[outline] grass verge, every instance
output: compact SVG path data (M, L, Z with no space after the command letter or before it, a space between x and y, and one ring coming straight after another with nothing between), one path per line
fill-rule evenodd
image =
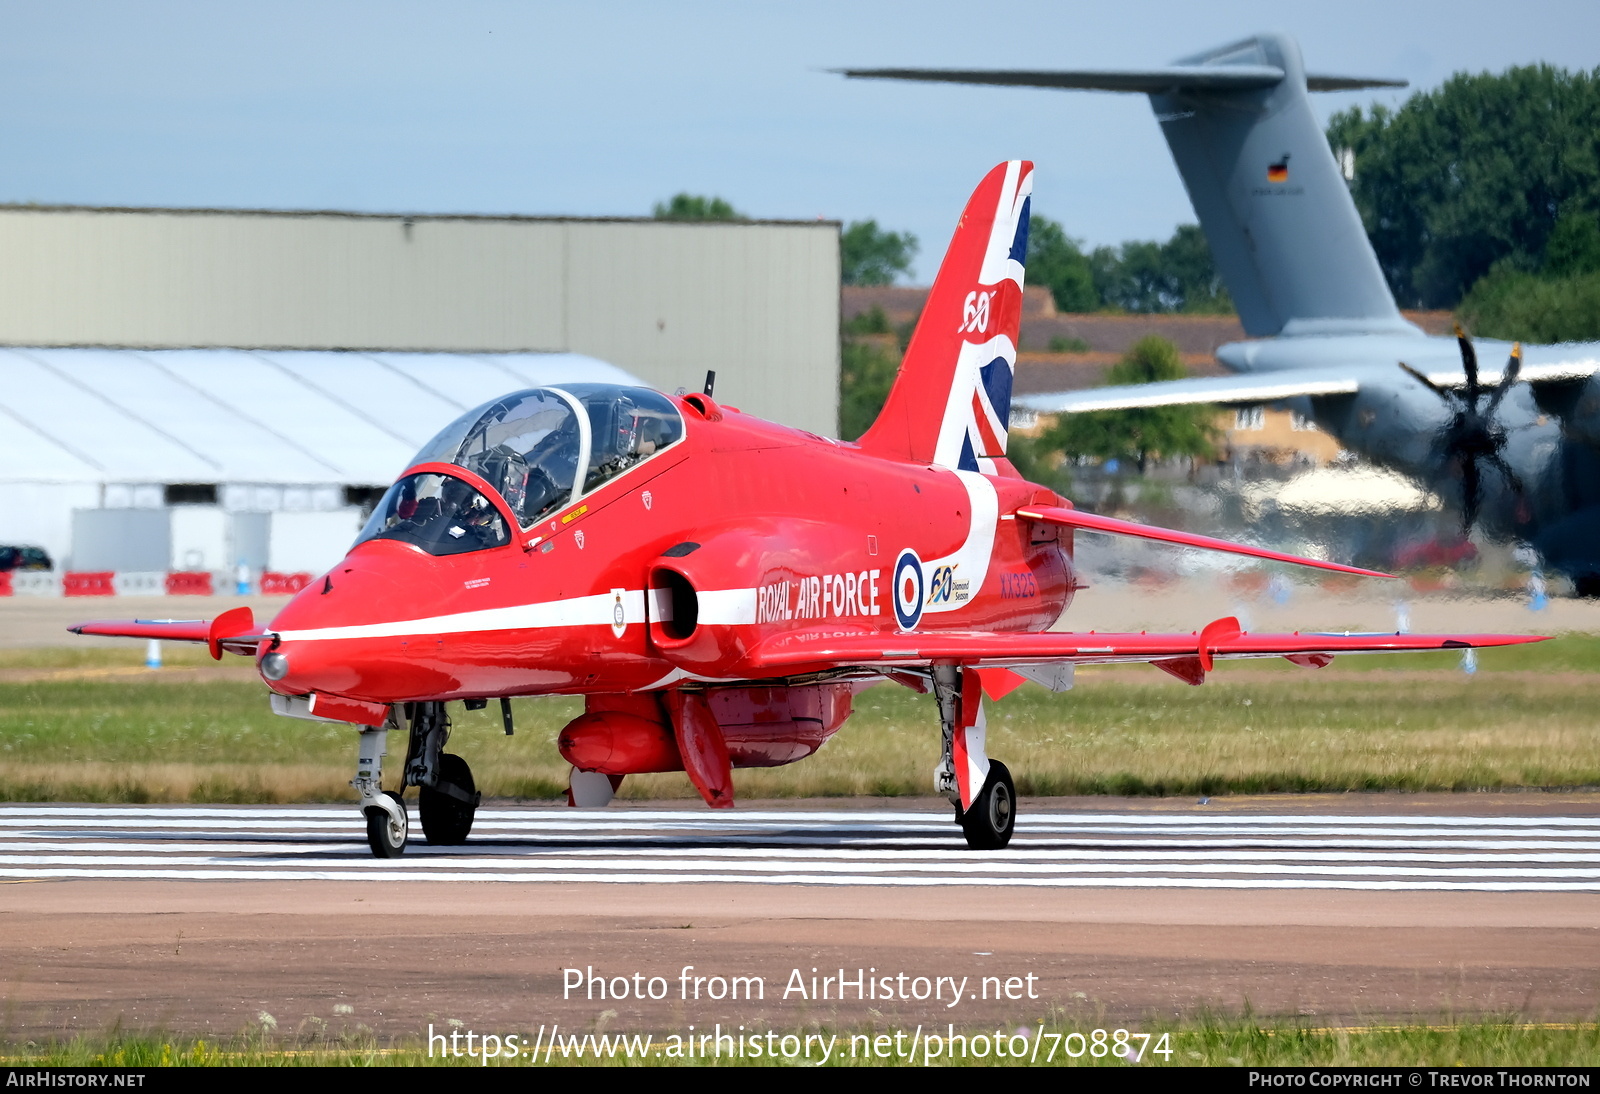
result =
M1223 666L1203 688L1189 688L1147 667L1085 669L1072 693L1054 696L1029 684L989 709L989 754L1007 762L1023 794L1203 794L1372 790L1467 790L1600 785L1600 637L1577 636L1533 647L1484 652L1476 675L1460 673L1455 654L1350 658L1317 672L1261 663ZM138 673L136 650L15 651L0 658L0 801L251 802L349 801L355 735L345 726L274 717L258 680L215 668L196 651L185 651L160 672ZM891 684L859 694L853 719L814 757L789 767L735 772L742 798L926 794L938 745L932 701ZM564 792L567 769L554 744L561 726L582 711L578 699L546 698L515 701L518 733L508 740L499 733L498 711L468 712L452 707L457 729L451 749L466 756L486 797L550 800ZM622 796L655 799L695 796L682 773L629 777Z
M665 1066L816 1065L824 1062L836 1066L1011 1066L1406 1067L1592 1067L1600 1065L1600 1023L1532 1023L1492 1019L1432 1025L1318 1026L1308 1021L1210 1018L1140 1026L1151 1037L1141 1045L1137 1034L1130 1044L1143 1052L1136 1064L1096 1047L1115 1045L1115 1033L1057 1017L1000 1031L989 1028L955 1029L961 1048L947 1036L921 1040L919 1052L909 1053L909 1035L886 1057L872 1050L880 1035L903 1032L874 1026L834 1029L812 1026L773 1032L778 1054L716 1059L686 1054L683 1039L666 1035L575 1032L555 1052L491 1057L492 1066ZM112 1067L119 1068L265 1066L486 1066L481 1056L430 1054L424 1044L412 1042L381 1043L367 1030L330 1037L323 1028L285 1037L258 1029L224 1040L120 1034L10 1047L0 1063L28 1067ZM785 1037L795 1053L788 1057L782 1049ZM995 1053L996 1040L1004 1042L1005 1056Z

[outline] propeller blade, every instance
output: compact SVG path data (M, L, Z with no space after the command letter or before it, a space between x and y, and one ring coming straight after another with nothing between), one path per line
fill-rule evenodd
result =
M1525 495L1523 485L1520 479L1498 451L1484 457L1501 475L1519 498Z
M1480 390L1477 361L1474 347L1459 324L1454 324L1454 332L1460 350L1467 381L1467 403L1475 409Z
M1475 459L1469 457L1462 461L1463 509L1463 530L1466 534L1476 522L1480 502L1481 484L1479 468Z
M1402 361L1398 362L1399 368L1410 375L1447 402L1459 401L1454 392L1437 386L1424 374Z
M1494 391L1485 412L1485 416L1492 416L1505 395L1516 382L1522 366L1522 354L1520 343L1514 343L1506 369L1500 383Z

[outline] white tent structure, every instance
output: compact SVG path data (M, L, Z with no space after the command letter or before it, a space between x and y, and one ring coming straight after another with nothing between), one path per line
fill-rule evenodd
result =
M231 572L241 561L254 569L297 570L331 566L359 529L361 501L393 480L425 442L462 412L511 391L558 382L641 383L626 372L597 359L574 353L438 353L208 349L176 350L0 348L0 544L42 546L61 569L131 571L200 570Z

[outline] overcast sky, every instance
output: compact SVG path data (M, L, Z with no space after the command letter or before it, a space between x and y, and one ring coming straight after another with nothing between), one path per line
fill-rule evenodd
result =
M918 279L931 277L966 195L993 163L1017 156L1038 162L1035 208L1091 244L1164 237L1194 216L1144 96L848 81L822 70L840 66L1101 67L1157 64L1264 29L1295 34L1311 71L1402 78L1429 89L1457 70L1494 71L1540 61L1575 70L1600 66L1600 5L1596 0L1256 2L1250 0L966 3L472 3L54 3L0 3L0 201L107 205L349 209L361 211L640 215L678 190L720 195L756 217L873 219L921 238ZM1401 102L1405 92L1314 95L1321 117L1358 102Z

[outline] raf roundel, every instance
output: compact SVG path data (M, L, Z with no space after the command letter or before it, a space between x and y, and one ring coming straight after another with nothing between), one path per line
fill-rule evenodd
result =
M925 598L925 589L922 563L916 552L910 549L904 549L895 563L893 584L895 613L900 627L905 630L914 629L920 621Z

